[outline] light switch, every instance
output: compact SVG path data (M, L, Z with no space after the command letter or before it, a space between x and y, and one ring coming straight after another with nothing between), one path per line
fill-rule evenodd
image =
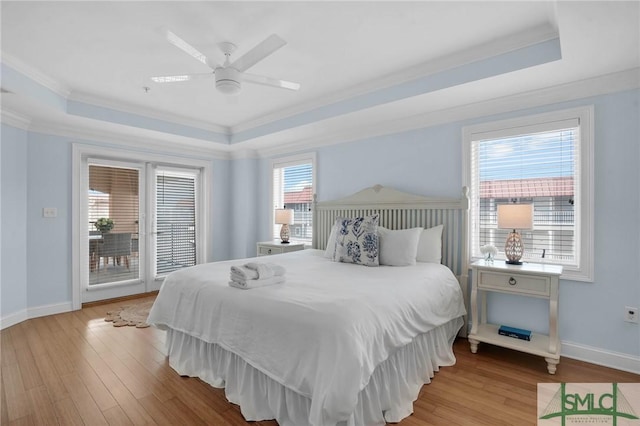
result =
M42 216L45 218L53 218L57 217L57 208L43 208L43 211Z

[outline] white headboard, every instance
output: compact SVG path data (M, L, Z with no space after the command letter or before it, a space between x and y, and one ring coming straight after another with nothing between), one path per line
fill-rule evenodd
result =
M324 250L332 227L338 217L355 217L379 213L379 224L389 229L403 229L417 227L427 228L444 224L443 237L442 263L450 268L457 277L464 295L465 306L468 302L468 264L467 241L469 200L467 187L462 188L461 198L457 199L432 198L406 193L379 185L375 185L344 198L331 201L318 201L314 194L313 219L313 247Z

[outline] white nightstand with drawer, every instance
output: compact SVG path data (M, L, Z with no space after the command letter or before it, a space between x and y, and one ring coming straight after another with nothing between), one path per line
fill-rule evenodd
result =
M560 342L558 332L558 298L559 278L562 272L562 266L530 263L525 263L521 265L510 265L502 261L486 262L482 260L472 264L473 273L471 299L471 309L472 329L468 336L471 352L476 354L479 342L483 342L508 348L544 357L547 363L548 373L554 374L560 359ZM487 323L487 305L486 292L499 292L548 299L549 303L549 335L544 335L533 333L530 341L500 335L498 332L499 326ZM480 293L481 312L478 314L478 293Z
M266 256L285 253L290 252L302 250L304 249L304 243L296 243L282 244L278 241L269 241L265 242L257 242L257 256Z

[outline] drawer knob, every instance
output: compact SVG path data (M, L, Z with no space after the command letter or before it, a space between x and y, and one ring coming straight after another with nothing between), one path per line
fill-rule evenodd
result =
M517 280L515 278L511 277L510 276L508 283L513 286L517 284Z

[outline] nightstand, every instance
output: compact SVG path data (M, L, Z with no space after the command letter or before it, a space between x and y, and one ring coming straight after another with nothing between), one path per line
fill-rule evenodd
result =
M562 266L530 263L525 263L521 265L510 265L502 261L487 262L483 260L475 262L471 266L473 271L471 301L471 310L472 328L468 336L471 352L476 354L480 341L544 357L546 361L549 374L555 374L557 365L560 360L560 342L558 332L558 298L559 278L562 272ZM499 325L487 323L487 303L486 292L498 292L547 299L549 300L549 335L532 333L530 341L504 336L498 333ZM480 295L481 309L478 313L478 295Z
M279 254L296 251L303 250L304 248L304 243L296 243L282 244L278 241L269 241L265 242L257 242L257 256L265 256Z

